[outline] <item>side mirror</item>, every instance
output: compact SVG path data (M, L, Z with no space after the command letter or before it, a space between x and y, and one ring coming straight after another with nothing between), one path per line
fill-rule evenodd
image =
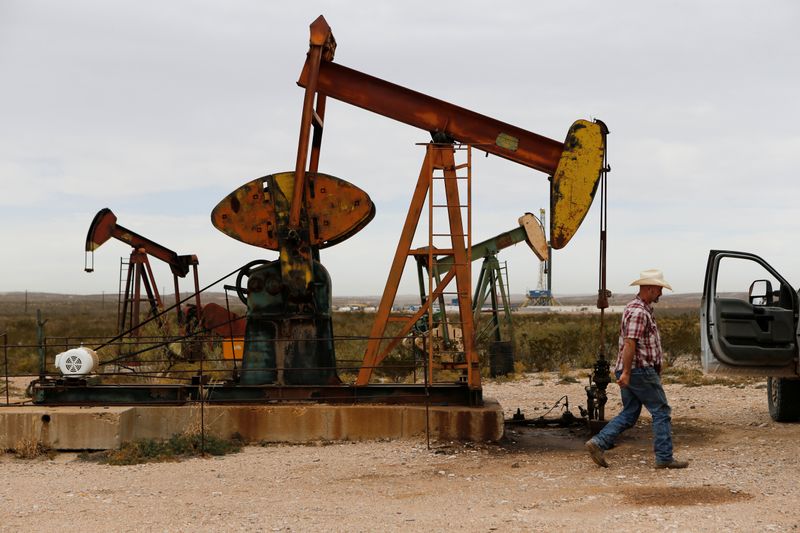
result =
M748 298L749 302L753 305L760 306L768 306L773 304L773 292L771 282L768 280L757 280L752 282L749 289Z

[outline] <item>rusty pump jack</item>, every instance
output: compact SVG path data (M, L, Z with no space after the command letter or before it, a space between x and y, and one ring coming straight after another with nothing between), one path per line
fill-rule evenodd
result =
M426 146L426 154L355 386L367 387L374 369L402 339L448 284L455 278L465 341L464 367L469 403L481 403L480 375L472 337L469 255L469 223L465 229L459 203L458 177L454 154L455 143L469 145L550 175L551 205L551 241L554 249L564 248L579 226L591 205L603 162L606 130L602 122L575 121L562 143L334 63L336 40L322 15L310 25L310 48L298 83L305 91L295 170L266 176L249 182L223 199L212 212L212 222L220 231L243 242L279 252L279 259L248 271L246 302L248 306L242 384L324 384L337 382L330 316L330 278L319 260L319 250L350 238L373 218L375 209L368 195L354 185L318 171L327 98L333 98L430 132L437 143ZM454 266L432 293L420 313L401 319L401 331L382 348L387 327L406 258L432 251L411 250L411 243L436 169L444 174L451 249L438 251L452 256Z
M85 272L94 271L94 251L112 237L131 246L132 250L129 258L124 297L121 303L118 326L120 335L128 329L135 337L139 332L141 289L144 287L152 316L157 316L162 308L162 304L149 261L148 256L152 256L168 264L173 274L178 324L182 323L183 319L178 278L185 278L192 269L193 274L197 311L201 310L198 273L197 268L199 263L196 255L178 255L173 251L118 224L116 215L108 208L103 208L95 216L88 231L85 246Z

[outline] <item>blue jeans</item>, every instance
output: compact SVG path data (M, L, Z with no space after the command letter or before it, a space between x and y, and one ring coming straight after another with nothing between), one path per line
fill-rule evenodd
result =
M606 450L612 447L615 440L622 432L634 426L644 405L652 416L653 444L657 463L666 463L673 460L673 449L671 425L671 409L669 405L658 374L653 368L633 368L631 374L629 386L621 388L621 397L624 409L614 418L596 435L592 439L601 449ZM616 372L617 379L622 372Z

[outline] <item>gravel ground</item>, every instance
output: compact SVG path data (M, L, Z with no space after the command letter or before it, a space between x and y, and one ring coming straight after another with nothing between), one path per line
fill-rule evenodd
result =
M0 531L365 531L575 531L788 531L800 528L798 447L800 424L776 424L768 416L764 383L731 386L665 386L673 408L676 457L691 460L688 470L654 470L649 417L645 416L607 455L611 468L596 468L581 447L589 435L586 429L507 427L505 442L497 444L437 443L427 450L424 440L295 445L250 446L240 453L218 458L197 458L181 462L122 466L109 466L79 461L74 454L60 454L51 459L19 460L8 454L0 456ZM559 383L556 374L530 374L519 380L485 384L485 396L498 399L509 417L519 407L530 419L543 414L565 394L575 415L578 403L585 403L584 383ZM619 408L618 389L613 385L607 412L613 415Z

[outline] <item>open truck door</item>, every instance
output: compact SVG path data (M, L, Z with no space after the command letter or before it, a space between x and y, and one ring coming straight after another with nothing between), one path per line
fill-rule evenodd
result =
M703 297L701 303L701 357L704 371L708 373L763 376L768 377L768 394L770 414L775 421L792 421L800 419L800 380L798 376L798 294L786 280L762 258L746 252L711 250L709 255L705 276Z

